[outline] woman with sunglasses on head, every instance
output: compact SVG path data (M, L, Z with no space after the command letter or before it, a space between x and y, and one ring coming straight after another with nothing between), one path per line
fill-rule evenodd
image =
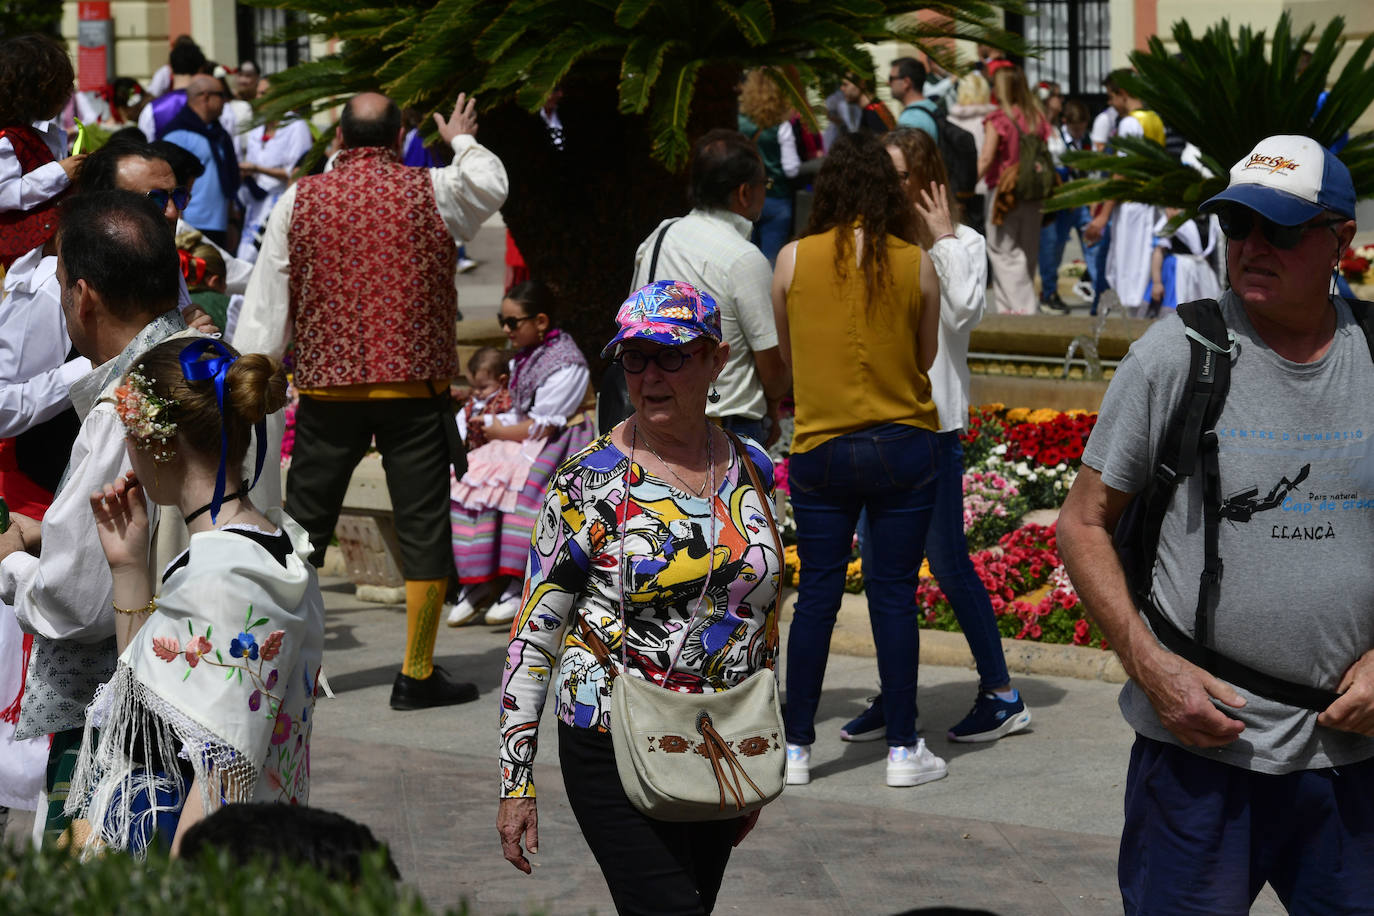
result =
M112 576L119 664L88 710L81 756L72 780L67 810L91 825L90 842L142 854L155 843L174 852L187 828L225 803L270 800L302 805L308 801L310 732L323 648L324 607L305 532L278 508L261 511L251 501L252 480L237 480L254 430L263 444L264 418L285 403L286 379L280 363L262 354L241 355L216 339L179 339L162 342L141 356L113 393L114 409L125 427L131 471L90 495L91 510ZM189 546L154 579L150 571L149 501L180 510L190 534ZM254 458L259 472L266 456L261 445Z
M537 853L539 841L533 772L539 721L550 683L554 685L561 769L570 805L621 914L711 913L730 854L757 820L753 814L717 820L669 822L648 816L631 803L618 775L611 704L612 685L630 677L685 694L727 692L772 663L776 650L776 604L782 557L770 523L772 463L756 443L730 438L705 417L708 394L728 357L715 300L682 281L657 281L632 293L617 313L618 331L602 354L616 353L624 368L634 414L565 463L551 482L532 546L524 606L512 631L501 697L501 800L497 821L505 858L527 875L532 870L521 846ZM663 752L706 756L705 741L667 735ZM750 745L748 738L734 742L750 767L783 751Z
M483 619L489 625L508 624L518 613L529 543L547 483L558 465L593 439L593 417L581 409L590 378L586 361L572 337L556 327L556 304L551 290L539 281L526 281L510 289L501 303L501 325L515 352L510 364L511 411L483 417L486 444L468 453L468 471L451 489L451 510L455 560L462 591L447 620L449 626L460 626L477 619L480 605L494 596L496 600Z
M912 786L945 776L945 763L928 749L916 730L917 620L915 589L936 493L939 418L928 374L937 355L941 286L929 254L919 246L916 215L881 139L862 131L840 139L826 157L816 182L815 198L806 235L781 250L773 284L774 310L784 362L807 369L794 375L796 421L789 479L798 537L800 583L788 645L786 727L788 784L808 784L815 715L859 513L867 512L871 560L864 568L882 690L881 704L887 748L887 785Z

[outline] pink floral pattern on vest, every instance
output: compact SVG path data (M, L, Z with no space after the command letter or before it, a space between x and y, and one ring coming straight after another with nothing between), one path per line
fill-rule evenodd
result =
M309 389L357 384L375 384L452 378L458 374L455 332L457 297L455 285L456 247L438 211L428 170L404 167L389 149L371 147L343 150L330 173L303 178L299 183L288 238L290 266L289 284L296 348L296 386Z

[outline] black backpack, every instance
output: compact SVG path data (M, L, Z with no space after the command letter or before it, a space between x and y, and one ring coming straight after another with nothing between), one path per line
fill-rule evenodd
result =
M1185 394L1170 419L1152 479L1130 503L1118 523L1113 540L1135 605L1145 616L1156 637L1169 650L1227 682L1277 702L1321 712L1339 696L1331 691L1281 679L1243 664L1208 647L1224 564L1219 554L1219 530L1222 513L1217 437L1214 428L1229 387L1230 358L1234 342L1215 299L1181 303L1177 310L1188 331L1192 359ZM1163 519L1181 480L1202 472L1205 557L1192 635L1175 626L1154 603L1150 592ZM1346 300L1364 333L1374 360L1374 330L1369 302Z
M951 186L957 199L967 207L977 184L977 147L973 135L968 131L950 122L943 99L933 100L933 108L924 108L937 123L937 145L949 176Z

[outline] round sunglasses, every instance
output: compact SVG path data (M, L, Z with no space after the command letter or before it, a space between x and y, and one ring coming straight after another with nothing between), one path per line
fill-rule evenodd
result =
M638 350L622 349L617 358L626 373L637 375L643 373L651 362L664 372L672 373L680 370L687 360L691 358L691 354L674 347L667 347L651 354Z
M1291 226L1278 224L1245 207L1230 207L1217 211L1218 220L1224 234L1232 240L1239 241L1249 238L1258 222L1265 240L1272 246L1281 250L1290 250L1300 244L1304 234L1311 229L1327 228L1345 222L1344 218L1333 218Z

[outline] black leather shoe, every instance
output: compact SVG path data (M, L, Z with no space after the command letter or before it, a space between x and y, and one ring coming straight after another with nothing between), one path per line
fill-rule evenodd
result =
M398 672L390 698L390 707L395 710L410 710L454 705L476 700L480 694L475 684L449 681L442 669L436 666L431 676L425 679L416 679Z

